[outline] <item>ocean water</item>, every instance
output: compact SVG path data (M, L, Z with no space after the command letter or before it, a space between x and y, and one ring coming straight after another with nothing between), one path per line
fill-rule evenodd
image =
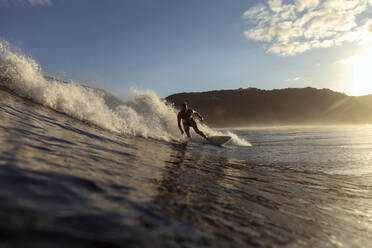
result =
M217 130L202 126L203 131L210 135L232 135L232 141L222 147L207 145L194 135L193 142L186 142L179 134L174 107L164 102L152 91L132 91L132 99L121 100L106 92L72 82L68 84L43 77L36 61L20 52L13 51L6 42L0 42L0 247L368 247L372 238L372 176L371 165L372 153L372 126L304 127L282 127Z

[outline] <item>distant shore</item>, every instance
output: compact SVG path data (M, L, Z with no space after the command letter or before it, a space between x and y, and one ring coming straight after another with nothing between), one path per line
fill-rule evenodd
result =
M202 92L182 93L175 94L165 97L167 101L176 105L176 107L184 101L188 101L191 108L194 108L204 116L207 124L213 127L220 128L233 128L258 126L283 126L332 125L349 125L372 124L372 95L360 96L349 96L343 93L336 92L328 89L317 89L308 87L306 88L293 88L269 90L265 90L254 88Z

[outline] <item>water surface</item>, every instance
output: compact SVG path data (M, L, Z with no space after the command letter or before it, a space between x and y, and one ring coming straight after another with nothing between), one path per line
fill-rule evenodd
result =
M116 133L91 124L85 123L20 97L5 89L0 89L0 245L5 247L145 247L367 247L372 237L372 212L370 160L372 156L369 138L372 133L371 127L300 127L233 130L236 134L252 143L251 147L228 144L224 148L201 144L159 140Z

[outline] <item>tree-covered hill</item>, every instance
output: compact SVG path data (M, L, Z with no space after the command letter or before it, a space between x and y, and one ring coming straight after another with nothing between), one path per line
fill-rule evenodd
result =
M217 127L248 126L257 125L296 125L319 124L365 124L372 123L372 95L357 97L351 96L341 93L332 91L328 89L317 89L308 87L306 88L293 88L269 90L263 90L255 88L240 89L234 90L225 90L191 93L181 93L168 96L166 100L178 106L184 101L188 101L191 108L195 109L205 117L207 124Z

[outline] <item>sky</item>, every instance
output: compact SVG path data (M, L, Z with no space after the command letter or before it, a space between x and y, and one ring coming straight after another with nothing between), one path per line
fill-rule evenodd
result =
M372 95L372 0L225 0L29 0L0 0L0 38L34 58L40 65L44 74L105 89L119 96L128 94L130 88L154 91L161 97L180 92L188 92L255 87L263 89L295 88L304 87L326 88L352 95Z

